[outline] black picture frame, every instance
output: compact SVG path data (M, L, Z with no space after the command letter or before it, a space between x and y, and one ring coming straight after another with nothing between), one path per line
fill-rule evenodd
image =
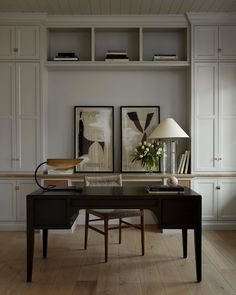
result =
M135 147L143 140L146 133L146 139L157 126L160 122L160 106L120 106L120 142L121 154L120 165L122 173L142 173L146 171L144 167L141 166L141 163L137 162L132 162L132 157L131 155L134 151ZM155 172L160 172L160 163L159 166ZM132 117L127 115L127 111L128 112L132 113ZM127 140L128 144L126 146L125 141ZM139 120L140 116L143 119ZM152 113L154 115L147 115Z
M82 158L84 159L80 164L75 167L74 172L77 173L114 172L114 106L74 106L74 154L75 158Z

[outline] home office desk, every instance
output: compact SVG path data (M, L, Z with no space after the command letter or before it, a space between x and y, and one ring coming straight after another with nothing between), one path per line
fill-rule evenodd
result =
M85 187L81 193L74 190L54 191L45 191L39 190L27 195L27 282L31 282L32 278L32 274L34 250L34 229L43 229L43 257L47 258L48 229L69 229L72 225L77 217L80 209L94 208L95 209L107 209L111 208L116 209L132 209L136 208L152 210L158 219L160 228L165 229L182 229L183 251L183 257L187 258L187 229L194 229L196 271L197 277L197 281L200 282L202 274L201 247L202 242L201 215L201 196L187 187L183 194L149 194L145 188L135 187Z

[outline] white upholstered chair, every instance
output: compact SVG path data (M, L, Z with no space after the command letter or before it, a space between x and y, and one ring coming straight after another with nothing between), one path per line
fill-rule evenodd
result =
M88 229L91 229L99 233L104 235L105 249L105 262L109 261L108 260L108 229L119 229L119 245L121 242L121 231L122 227L132 226L141 230L141 239L142 255L144 255L144 209L118 209L120 210L114 209L86 209L85 228L85 232L84 249L87 249ZM85 176L85 186L103 187L106 186L122 186L122 180L121 175L110 175L106 176ZM140 226L132 224L128 222L123 220L123 218L132 217L135 216L140 216ZM104 231L101 230L89 224L92 221L97 221L102 219L104 222ZM119 219L119 226L112 227L108 228L108 222L112 219ZM99 218L89 220L90 214L95 216ZM122 226L123 223L126 226Z

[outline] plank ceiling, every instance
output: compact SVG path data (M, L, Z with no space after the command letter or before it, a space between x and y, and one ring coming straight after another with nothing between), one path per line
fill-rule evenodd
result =
M225 12L236 11L236 0L0 0L0 12L45 12L49 14L62 14L93 15L145 15L168 14L181 14L187 12Z

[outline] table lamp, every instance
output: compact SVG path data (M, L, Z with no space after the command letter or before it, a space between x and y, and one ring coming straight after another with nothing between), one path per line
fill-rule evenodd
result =
M181 138L187 138L189 137L185 132L177 123L174 119L170 118L163 119L160 123L151 134L148 138L155 139L163 139L170 140L171 150L171 173L176 173L177 168L176 155L176 140L174 139ZM162 169L164 173L167 172L167 144L164 140L163 145L163 165Z
M51 158L53 159L47 159L47 161L40 163L35 170L34 174L34 178L36 183L41 189L46 190L51 190L55 189L58 190L61 188L55 188L55 186L53 186L43 187L40 183L37 178L37 173L40 167L46 164L49 166L55 167L56 168L67 169L72 168L77 165L83 160L81 159L65 159L59 158L55 159ZM62 187L61 189L63 189Z

